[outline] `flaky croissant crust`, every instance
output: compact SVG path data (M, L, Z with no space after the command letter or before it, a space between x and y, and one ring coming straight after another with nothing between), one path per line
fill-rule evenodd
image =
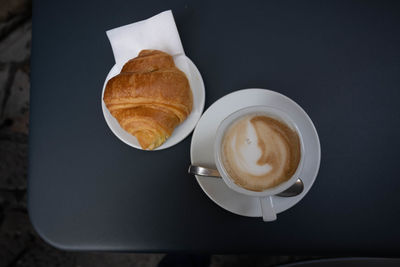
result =
M108 81L105 90L103 100L111 114L115 117L123 129L135 136L143 149L151 150L161 145L172 133L176 126L185 120L192 110L193 100L191 89L186 75L175 66L173 59L169 54L158 50L142 50L137 57L130 60L124 65L120 73Z

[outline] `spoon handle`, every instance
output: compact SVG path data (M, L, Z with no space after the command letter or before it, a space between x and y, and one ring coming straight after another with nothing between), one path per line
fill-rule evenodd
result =
M212 177L217 178L221 178L221 176L218 171L218 170L206 168L205 167L197 166L190 165L188 171L189 174L192 174L202 176Z
M188 171L189 174L193 174L194 175L212 177L217 178L221 178L220 174L219 174L218 170L206 168L205 167L190 165ZM301 194L304 189L304 186L302 181L299 177L294 184L283 192L277 194L277 196L284 197L292 197Z

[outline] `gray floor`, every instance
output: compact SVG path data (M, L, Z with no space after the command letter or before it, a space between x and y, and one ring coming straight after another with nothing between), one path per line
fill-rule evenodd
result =
M29 123L30 55L32 22L31 17L31 2L27 0L0 0L0 267L9 266L109 266L156 266L165 254L90 253L64 252L51 247L42 241L37 235L30 224L26 208L26 187ZM212 255L210 266L273 266L277 264L290 262L313 257L268 256L264 255Z

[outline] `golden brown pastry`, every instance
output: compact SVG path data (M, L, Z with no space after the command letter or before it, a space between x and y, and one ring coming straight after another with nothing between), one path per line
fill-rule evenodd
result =
M151 150L161 145L170 136L177 125L184 121L191 111L193 103L192 94L186 75L175 66L173 59L169 54L158 50L142 50L137 57L128 61L122 68L121 73L109 80L106 86L103 99L109 111L118 121L122 128L136 137L143 149Z

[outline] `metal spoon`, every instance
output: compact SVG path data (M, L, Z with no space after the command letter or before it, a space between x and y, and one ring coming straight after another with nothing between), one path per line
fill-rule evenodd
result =
M221 178L220 174L219 174L218 170L203 167L199 166L190 165L188 171L189 174L195 174L193 175L212 177L217 178ZM278 194L277 195L277 196L284 197L291 197L299 195L303 191L304 187L304 185L301 179L299 177L294 184L290 187L284 191Z

